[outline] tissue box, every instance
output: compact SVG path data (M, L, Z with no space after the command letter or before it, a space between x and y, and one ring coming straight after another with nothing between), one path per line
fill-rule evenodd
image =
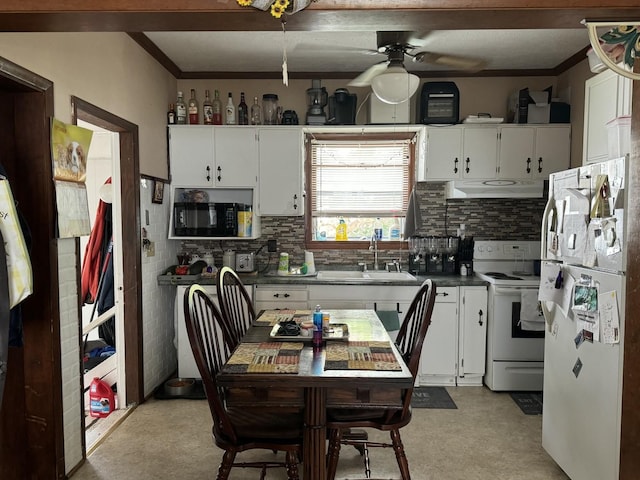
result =
M541 91L530 91L526 88L512 94L509 96L507 121L513 123L549 123L551 107L550 104L551 88Z

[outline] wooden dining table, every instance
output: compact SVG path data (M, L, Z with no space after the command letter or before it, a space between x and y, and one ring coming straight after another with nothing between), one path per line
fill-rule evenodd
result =
M278 322L293 318L298 321L311 318L312 311L268 310L261 313L218 375L218 384L226 389L227 405L272 408L304 408L303 449L302 469L304 480L326 480L327 408L357 409L362 408L402 408L402 392L413 386L414 379L394 344L374 310L328 310L331 326L346 325L346 335L339 339L327 339L322 348L313 348L310 337L283 338L277 335ZM280 348L281 357L271 363L264 364L264 355L255 354L256 365L242 365L248 357L247 352L259 352L261 348L275 355L270 347Z

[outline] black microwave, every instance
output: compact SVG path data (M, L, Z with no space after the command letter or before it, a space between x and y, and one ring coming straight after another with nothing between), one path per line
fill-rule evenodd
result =
M173 224L175 236L195 237L237 237L238 231L237 216L239 207L237 203L206 203L180 202L174 204L174 220Z

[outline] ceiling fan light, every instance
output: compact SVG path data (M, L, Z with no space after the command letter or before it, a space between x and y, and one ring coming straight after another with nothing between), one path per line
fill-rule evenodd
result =
M403 67L398 66L389 67L382 73L373 78L371 84L374 94L383 102L390 104L399 104L408 101L415 93L419 84L419 77L413 74L408 73Z

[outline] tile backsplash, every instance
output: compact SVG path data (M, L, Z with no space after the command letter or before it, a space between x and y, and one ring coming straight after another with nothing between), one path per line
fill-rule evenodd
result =
M539 240L543 212L546 201L544 198L534 199L488 199L446 200L444 194L445 186L444 182L418 182L417 188L423 225L417 230L417 235L426 236L438 236L455 235L460 224L465 224L466 235L483 240ZM253 241L220 241L216 240L192 241L182 241L181 250L191 253L213 252L216 265L222 265L222 250L231 249L237 252L256 252L262 247L256 258L257 269L261 271L277 268L278 253L267 253L266 243L268 239L277 239L278 252L289 252L291 266L300 265L304 258L304 217L261 217L261 238ZM314 250L315 266L330 265L347 265L352 266L363 261L371 263L373 254L366 249L356 250ZM400 250L379 250L380 263L399 257L404 262L407 257L406 242Z

